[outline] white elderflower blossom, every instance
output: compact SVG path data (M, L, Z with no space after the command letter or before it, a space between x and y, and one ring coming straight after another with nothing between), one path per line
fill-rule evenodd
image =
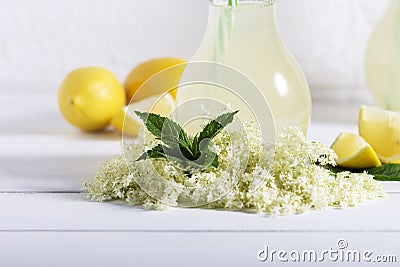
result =
M188 177L182 169L164 159L149 159L137 162L126 160L137 158L145 149L154 145L157 141L150 138L143 144L134 140L125 150L125 156L121 155L102 165L93 179L84 184L90 199L100 201L124 200L131 205L140 205L147 209L163 209L166 203L178 206L182 203L202 204L208 201L207 208L250 211L275 215L284 215L322 209L329 207L352 207L369 200L385 196L382 185L367 173L358 173L342 172L335 175L324 165L335 165L336 156L333 150L321 143L307 141L301 130L297 128L288 128L278 137L274 146L262 144L260 130L253 124L245 124L246 133L238 132L230 135L225 132L219 134L213 143L212 148L219 156L220 168L211 168ZM152 190L144 191L138 183ZM170 186L164 185L166 180Z

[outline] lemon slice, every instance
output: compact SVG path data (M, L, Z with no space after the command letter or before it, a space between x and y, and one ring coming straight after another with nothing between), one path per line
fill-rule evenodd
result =
M400 113L386 110L378 107L371 107L362 105L359 114L359 121L358 125L359 129L359 134L373 147L381 161L384 163L400 163Z
M377 155L371 145L366 142L362 137L355 134L351 133L344 132L339 135L332 145L332 149L335 151L338 156L337 165L343 167L348 168L359 169L372 167L376 167L382 165Z
M135 137L138 136L140 129L143 124L142 120L134 113L135 111L150 112L162 115L167 116L174 110L175 106L175 102L173 97L169 94L162 95L158 95L149 97L138 102L131 103L131 104L120 109L112 118L110 124L116 129L122 133Z

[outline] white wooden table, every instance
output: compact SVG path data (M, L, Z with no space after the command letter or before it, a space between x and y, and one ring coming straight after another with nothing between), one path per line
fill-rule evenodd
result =
M153 266L244 266L281 265L280 261L262 262L257 259L257 253L267 245L272 250L312 250L320 251L331 248L337 249L337 240L342 239L347 240L349 249L370 250L376 255L397 255L397 263L386 263L390 266L398 266L400 259L400 183L384 183L385 189L389 193L386 198L372 201L355 208L343 210L332 210L282 217L270 218L260 215L221 211L172 208L161 212L144 210L116 203L97 203L86 200L80 184L92 175L101 163L120 151L119 135L110 133L94 135L80 133L65 123L57 111L55 96L15 94L0 98L0 266ZM343 130L357 131L355 124L322 123L314 122L310 127L309 138L329 143ZM322 265L342 265L347 263L325 261ZM368 263L373 266L379 263Z

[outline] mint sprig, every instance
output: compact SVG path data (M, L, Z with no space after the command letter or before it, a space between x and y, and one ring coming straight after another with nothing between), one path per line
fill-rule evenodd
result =
M374 176L376 180L383 181L400 181L400 165L398 164L386 164L381 166L373 168L367 170L368 173Z
M219 159L217 154L210 150L209 146L211 142L226 126L232 122L238 111L223 114L212 120L197 134L193 138L189 136L179 124L168 118L152 113L134 111L142 119L147 130L154 135L157 139L161 140L162 143L143 153L136 161L152 158L163 158L175 162L185 169L189 173L198 172L214 166L216 169L219 165Z
M364 171L373 176L375 180L382 181L400 181L400 164L387 164L377 167L361 169L351 169L335 166L329 166L331 165L326 166L331 172L336 174L337 173L345 171L349 171L355 173L360 173L364 172Z

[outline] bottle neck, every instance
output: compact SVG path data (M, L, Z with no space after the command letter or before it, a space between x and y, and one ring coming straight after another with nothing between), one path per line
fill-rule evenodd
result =
M212 60L224 63L226 59L233 55L244 53L243 51L252 51L254 43L273 52L276 49L280 49L281 41L277 27L275 17L275 4L266 4L266 1L239 1L247 4L240 4L236 7L216 5L214 0L210 3L209 12L208 25L201 45L196 55L200 55L209 51L213 51L213 56Z
M228 5L219 5L218 2L222 2L227 3L227 0L210 0L209 16L207 29L211 32L218 32L219 35L224 34L230 35L232 31L241 30L241 34L244 35L248 32L254 31L271 33L272 35L277 29L276 20L276 16L274 0L264 0L252 1L238 0L238 7L232 7Z
M233 7L240 5L247 4L255 4L270 5L274 4L275 0L210 0L210 3L216 5L220 6Z

